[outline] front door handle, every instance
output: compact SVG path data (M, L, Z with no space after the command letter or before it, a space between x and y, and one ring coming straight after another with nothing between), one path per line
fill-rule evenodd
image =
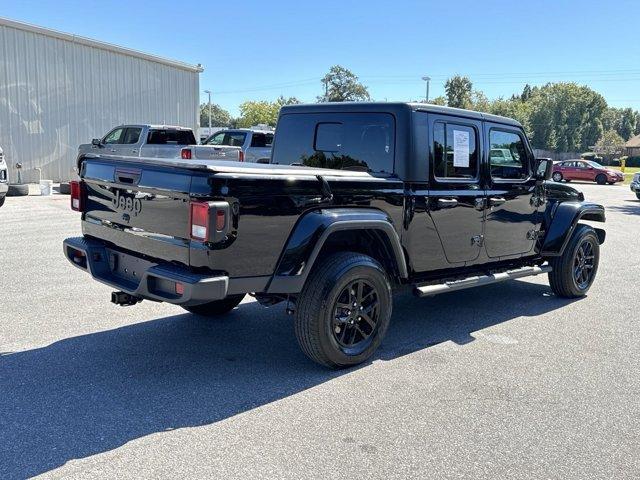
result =
M491 197L489 200L490 205L493 206L498 206L504 204L506 201L506 199L502 197Z
M455 199L446 199L440 198L437 200L437 204L439 208L453 208L457 206L459 202Z

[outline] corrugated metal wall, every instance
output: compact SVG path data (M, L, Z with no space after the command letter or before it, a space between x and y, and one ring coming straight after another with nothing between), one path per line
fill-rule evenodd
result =
M11 168L11 179L15 179L14 163L21 162L27 178L35 178L29 171L36 167L42 168L42 177L56 181L71 179L78 145L102 136L114 126L125 123L154 123L179 125L196 128L198 124L199 72L180 68L4 25L0 25L0 142Z

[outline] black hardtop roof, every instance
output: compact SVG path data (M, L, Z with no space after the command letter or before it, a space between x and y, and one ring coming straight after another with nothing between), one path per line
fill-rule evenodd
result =
M328 113L351 112L355 113L364 112L377 112L397 114L412 111L420 111L462 117L479 120L484 120L513 126L522 127L520 123L513 119L487 113L455 108L422 103L386 102L326 102L328 103L305 104L300 104L283 106L281 110L281 114L290 113Z

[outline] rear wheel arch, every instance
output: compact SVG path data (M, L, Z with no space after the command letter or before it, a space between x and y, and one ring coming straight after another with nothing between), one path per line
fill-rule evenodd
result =
M331 254L343 251L359 253L372 257L382 265L392 279L397 280L408 277L408 270L406 256L399 237L392 224L381 211L363 212L361 217L357 218L350 212L347 216L352 218L342 218L338 215L326 216L316 212L313 222L314 233L309 232L310 224L302 225L304 218L298 223L299 230L305 234L300 236L295 229L284 249L274 276L268 288L268 293L298 293L302 290L307 278L318 262ZM304 236L305 244L298 241Z

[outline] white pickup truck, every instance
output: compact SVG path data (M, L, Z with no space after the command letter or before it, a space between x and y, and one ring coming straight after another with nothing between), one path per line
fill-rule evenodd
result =
M218 131L203 141L201 145L186 147L182 150L182 158L204 160L220 160L237 161L249 163L270 163L274 131L255 128L243 129L226 129ZM229 153L229 148L240 148L239 157Z
M79 146L78 157L91 153L98 155L107 155L111 157L119 157L126 158L131 157L177 159L192 159L191 155L186 151L184 147L196 146L196 141L193 131L188 128L177 126L132 124L134 125L121 125L113 129L100 139L93 139L91 144L83 144ZM227 160L238 161L240 157L240 148L233 146L222 146L205 159L207 160Z

